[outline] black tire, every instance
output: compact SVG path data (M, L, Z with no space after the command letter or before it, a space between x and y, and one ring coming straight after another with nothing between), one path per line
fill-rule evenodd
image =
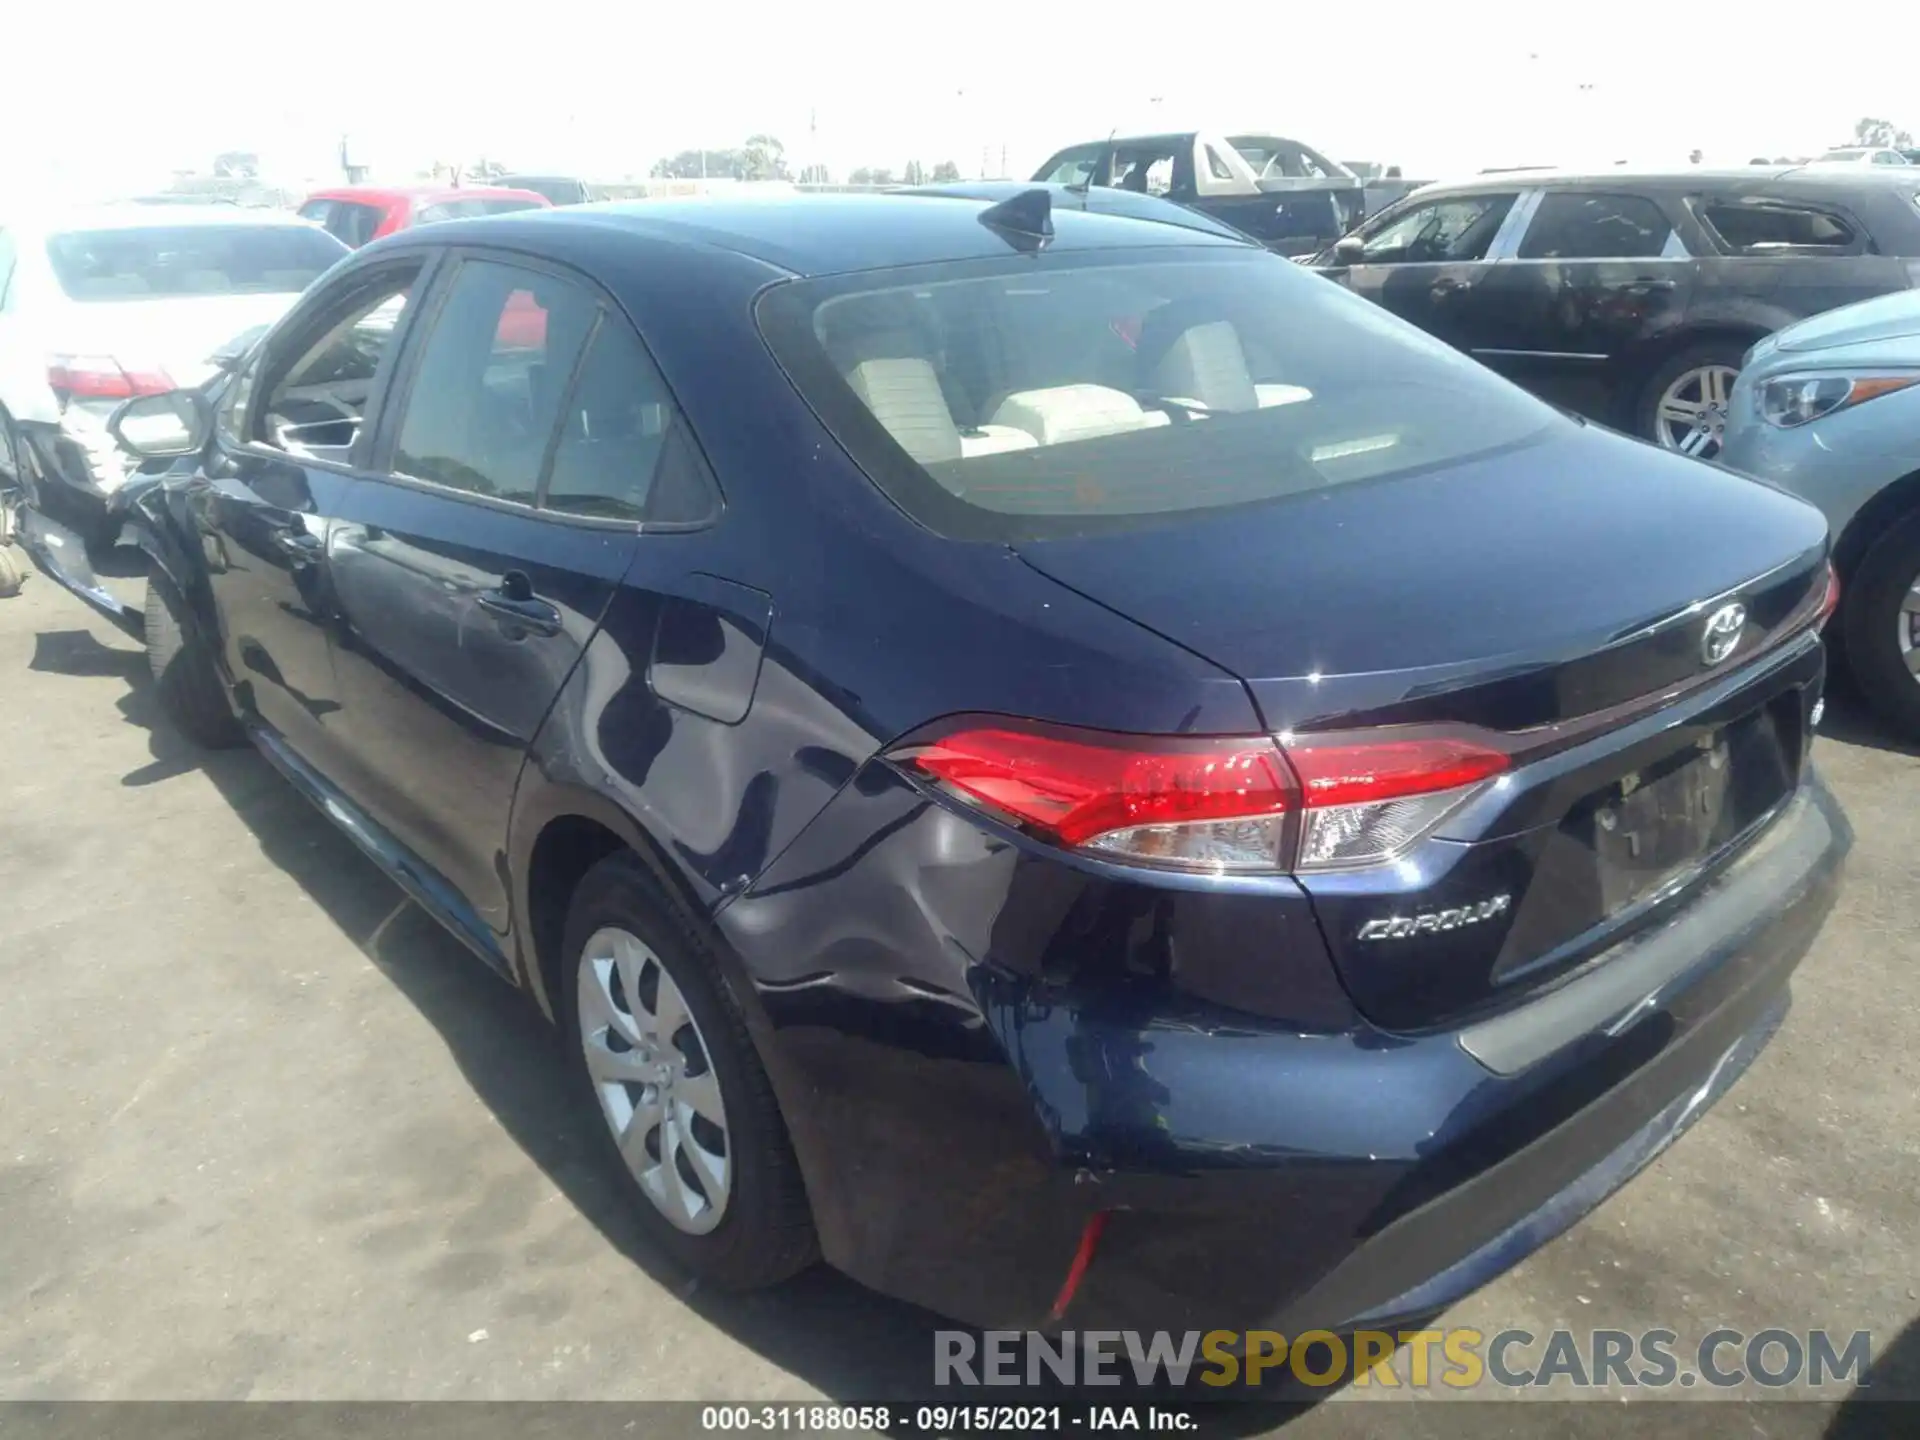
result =
M144 613L147 656L160 701L169 718L191 740L205 749L234 749L245 742L244 730L229 706L214 660L187 616L184 602L169 581L156 572L149 578Z
M650 1237L681 1266L702 1281L730 1291L756 1290L777 1284L810 1267L820 1257L811 1211L783 1118L739 1007L723 975L705 924L672 897L638 857L624 851L604 859L584 876L572 897L564 933L561 1026L574 1088L617 1179ZM581 956L594 932L612 926L624 929L644 943L677 985L699 1030L725 1106L734 1185L719 1225L707 1234L689 1234L675 1227L653 1204L627 1166L601 1108L585 1061L579 996Z
M1920 740L1920 684L1900 648L1898 630L1902 608L1913 586L1920 581L1920 511L1906 515L1875 542L1855 569L1844 594L1837 624L1842 636L1846 662L1856 684L1881 720L1903 738Z
M1658 416L1659 402L1666 389L1680 376L1690 370L1716 365L1739 369L1747 347L1737 340L1706 340L1676 352L1656 368L1643 384L1635 401L1632 418L1633 433L1657 445L1662 444Z

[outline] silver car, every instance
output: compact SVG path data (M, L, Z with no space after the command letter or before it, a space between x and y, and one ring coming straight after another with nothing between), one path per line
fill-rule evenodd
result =
M1920 293L1901 292L1832 310L1782 329L1749 350L1731 393L1720 463L1788 490L1821 507L1829 519L1842 587L1841 605L1829 634L1863 692L1879 713L1905 736L1920 739Z

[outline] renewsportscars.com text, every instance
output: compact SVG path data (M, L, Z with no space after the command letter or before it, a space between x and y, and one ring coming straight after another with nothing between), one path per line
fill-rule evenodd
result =
M1274 1331L1202 1332L1067 1331L1053 1337L1021 1331L936 1331L934 1377L938 1386L1186 1384L1221 1387L1290 1381L1317 1387L1447 1388L1631 1389L1768 1387L1850 1387L1863 1382L1872 1361L1872 1333L1770 1328L1750 1333L1722 1327L1686 1341L1672 1329L1555 1331L1538 1334L1520 1328L1489 1332L1464 1328L1358 1332L1345 1336L1315 1329L1290 1338Z

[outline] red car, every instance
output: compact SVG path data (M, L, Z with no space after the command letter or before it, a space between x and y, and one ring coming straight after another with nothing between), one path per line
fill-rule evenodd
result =
M414 225L553 207L548 197L530 190L487 186L437 187L377 187L355 186L316 191L298 208L300 217L317 223L353 249ZM515 294L505 309L498 338L502 347L538 349L544 343L545 315L529 295Z
M352 186L316 191L298 208L301 217L315 222L353 248L412 226L442 220L499 214L552 206L546 197L533 191L489 186L444 187L440 186L389 187Z

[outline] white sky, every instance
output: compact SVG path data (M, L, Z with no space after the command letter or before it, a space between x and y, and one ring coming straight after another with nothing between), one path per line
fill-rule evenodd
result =
M402 178L433 161L495 157L512 168L617 177L682 148L733 146L757 130L778 135L796 165L818 157L834 170L954 159L971 176L983 161L1025 176L1054 150L1116 129L1264 129L1293 136L1343 159L1376 159L1428 177L1502 164L1680 161L1696 146L1713 162L1811 151L1843 141L1863 114L1920 131L1920 4L1877 8L1870 22L1838 10L1651 4L1290 5L1222 0L1210 5L1072 5L982 0L942 7L826 0L807 6L726 6L562 0L456 8L430 0L156 8L150 0L91 0L82 23L63 5L16 0L0 35L8 83L0 87L0 197L101 194L162 187L176 168L206 168L219 150L255 150L276 182L338 181L335 159L343 131L376 174Z

